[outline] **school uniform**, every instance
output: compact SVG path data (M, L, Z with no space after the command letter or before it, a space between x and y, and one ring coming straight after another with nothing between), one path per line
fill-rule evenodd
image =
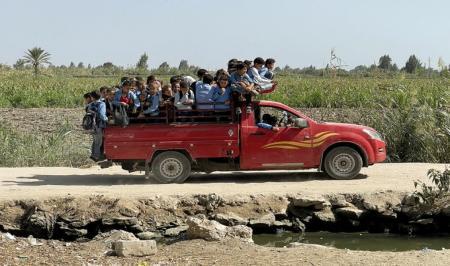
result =
M272 81L268 79L261 76L258 71L259 70L254 67L251 67L249 70L249 76L253 81L255 84L259 86L261 91L264 91L269 89L273 87Z
M269 70L266 66L262 67L259 71L259 75L263 77L268 79L273 80L274 75L273 71Z
M143 110L143 114L147 116L158 116L159 114L160 95L161 94L157 93L154 95L148 95L146 100L149 104L148 108L147 108Z
M228 110L230 109L230 105L228 104L224 104L224 102L229 101L231 98L231 89L232 88L228 87L223 92L221 88L217 86L213 86L212 91L213 91L211 100L216 103L221 103L219 104L215 104L214 107L215 110Z
M106 113L106 106L104 102L99 100L94 102L89 106L89 111L96 112L96 126L94 130L93 138L93 142L91 148L91 158L95 160L100 160L103 156L102 148L103 142L103 131L107 124L108 120Z
M236 91L242 94L244 92L244 88L242 88L239 84L239 82L244 82L252 85L253 81L248 75L249 74L244 73L244 75L240 76L237 71L230 75L229 82L230 85L233 91Z
M204 110L213 109L213 105L209 105L206 103L211 103L212 99L211 101L213 91L211 86L212 85L201 82L197 84L195 94L196 104L196 108L199 110Z
M140 102L136 95L132 92L130 90L126 96L123 96L122 94L122 90L117 90L115 93L114 101L113 102L114 106L118 107L121 106L121 102L129 105L132 104L134 105L134 108L138 109L140 106Z
M192 106L183 104L184 103L189 101L187 100L191 100L193 101L195 100L195 96L193 92L190 90L184 94L180 91L175 94L175 97L174 104L178 110L192 110Z

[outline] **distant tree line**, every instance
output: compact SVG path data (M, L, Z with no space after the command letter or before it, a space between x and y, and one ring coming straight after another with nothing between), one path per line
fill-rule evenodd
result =
M366 65L361 65L349 70L343 68L340 64L336 64L331 61L325 68L317 68L313 65L302 68L292 68L288 65L281 67L276 67L274 71L282 75L295 74L314 76L349 76L353 75L360 76L374 76L385 75L394 76L403 73L407 73L412 75L433 77L440 76L450 77L449 67L441 57L438 61L438 69L431 68L419 60L414 54L409 57L402 68L395 63L387 53L379 58L378 64ZM149 57L147 53L142 54L139 58L135 66L126 68L116 65L111 62L106 62L98 66L85 65L83 62L76 63L71 61L68 66L64 65L54 66L50 61L51 55L43 49L39 47L35 47L26 51L24 56L16 61L12 68L19 70L26 69L32 69L35 74L39 74L41 68L47 65L49 69L56 72L69 73L75 75L118 75L124 73L145 74L150 72L148 63ZM200 68L197 66L189 65L188 60L182 59L177 67L171 66L166 62L161 63L158 68L150 70L153 74L167 74L194 73ZM331 60L341 60L336 55L334 50L331 51ZM9 69L12 67L1 63L0 69Z

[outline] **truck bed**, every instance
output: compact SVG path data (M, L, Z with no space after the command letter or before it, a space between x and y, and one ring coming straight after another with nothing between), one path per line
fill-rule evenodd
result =
M152 157L153 153L160 150L187 150L193 159L210 158L236 157L239 156L239 124L235 123L174 123L172 124L131 124L125 128L114 126L109 127L105 129L104 140L104 149L106 157L111 160L147 160Z

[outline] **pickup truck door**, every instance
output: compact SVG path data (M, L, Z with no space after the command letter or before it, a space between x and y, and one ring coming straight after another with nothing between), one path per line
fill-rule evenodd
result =
M277 117L279 123L286 115L286 111L273 107L261 107L259 110L249 114L243 114L241 137L242 135L241 164L241 168L249 170L252 169L300 169L311 165L313 156L312 142L310 134L310 128L297 128L287 123L283 123L279 125L279 131L275 131L268 129L258 127L257 123L262 121L261 117L267 112ZM293 114L289 114L291 119L296 118Z

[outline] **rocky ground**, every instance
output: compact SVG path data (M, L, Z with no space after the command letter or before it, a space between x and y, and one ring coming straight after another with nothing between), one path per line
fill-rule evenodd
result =
M216 242L210 242L203 240L194 240L182 241L169 245L158 245L158 250L156 254L148 257L119 257L106 255L109 250L103 241L92 241L84 243L69 243L53 240L38 240L44 244L37 246L31 246L25 237L14 240L5 240L0 243L0 265L144 265L273 265L448 265L450 261L450 250L436 251L431 250L404 252L373 252L344 250L305 245L288 248L271 248L258 246L254 244L235 240L228 240Z
M21 264L58 264L87 265L134 264L147 262L151 265L228 265L245 264L268 265L296 265L306 263L316 265L358 265L362 264L377 265L381 264L398 265L447 265L450 261L449 250L432 251L428 250L405 252L371 252L342 250L314 245L294 245L284 248L271 248L258 246L250 242L252 233L271 232L286 230L300 232L304 230L334 230L407 233L450 232L450 198L442 199L439 207L425 212L415 206L415 198L403 192L378 192L366 194L353 193L321 195L296 194L290 195L237 195L197 194L181 196L157 196L138 199L109 198L104 196L55 198L43 200L17 200L3 201L0 205L0 230L25 237L31 235L35 237L13 239L10 234L2 234L0 245L0 257L4 265ZM157 244L157 254L143 257L116 257L111 251L111 242L119 240L146 241L163 238L167 242ZM54 240L43 240L47 238L72 240L68 242Z

